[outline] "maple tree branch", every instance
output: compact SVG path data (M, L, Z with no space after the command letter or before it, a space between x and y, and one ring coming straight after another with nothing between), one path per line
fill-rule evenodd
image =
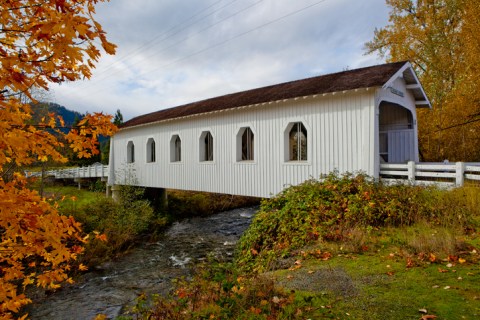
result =
M463 126L466 125L480 121L480 118L476 119L474 119L466 121L467 122L460 123L443 128L439 129L435 131L432 132L435 133L451 129L457 127Z
M24 30L8 29L1 28L0 31L2 33L14 32L15 33L30 33L30 31Z
M29 5L14 7L3 10L0 10L0 13L8 11L15 11L25 9L37 7L41 7L47 2L45 1L42 3L41 3L33 5Z

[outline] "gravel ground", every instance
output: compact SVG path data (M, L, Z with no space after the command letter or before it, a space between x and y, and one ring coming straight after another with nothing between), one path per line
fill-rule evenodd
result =
M327 268L315 270L309 270L302 268L290 272L288 277L284 277L276 280L276 285L287 290L297 290L315 292L329 292L342 297L352 297L357 295L358 291L353 280L342 268L335 267L333 268Z

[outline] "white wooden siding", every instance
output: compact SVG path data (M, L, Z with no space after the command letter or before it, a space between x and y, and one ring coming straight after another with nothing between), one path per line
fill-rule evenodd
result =
M414 154L415 156L416 151L414 148L414 130L392 130L387 132L388 140L388 162L395 163L405 163L409 161L415 161Z
M115 177L110 180L110 184L136 184L141 186L200 191L263 197L269 197L276 194L289 185L298 184L310 178L317 178L322 174L337 170L341 172L350 172L363 171L370 175L374 174L372 163L375 157L374 139L374 90L361 90L357 92L339 93L272 103L175 120L121 130L114 137L112 151ZM292 162L284 161L284 131L290 122L302 121L307 129L308 149L308 161ZM240 127L250 126L255 134L255 161L239 162L236 158L236 136ZM210 130L214 138L214 160L210 162L199 162L199 137L202 131ZM170 140L173 134L178 134L182 142L182 161L178 163L170 163ZM147 139L154 137L156 144L156 163L146 163ZM135 146L135 162L127 165L127 141L132 141Z

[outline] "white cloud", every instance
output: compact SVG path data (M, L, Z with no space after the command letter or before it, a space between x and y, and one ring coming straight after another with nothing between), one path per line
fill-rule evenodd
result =
M364 56L363 44L372 38L374 28L387 24L388 10L383 0L365 0L361 1L343 0L251 0L245 1L223 0L198 1L184 0L117 0L99 5L97 18L107 32L109 39L118 45L118 55L102 57L91 80L54 87L56 102L77 111L102 111L113 114L119 108L126 119L145 113L224 94L301 78L380 63L376 56ZM300 10L311 5L309 9Z

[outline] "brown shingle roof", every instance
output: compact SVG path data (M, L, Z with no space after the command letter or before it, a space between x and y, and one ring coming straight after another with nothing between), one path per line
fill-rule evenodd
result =
M136 117L124 123L121 127L123 128L136 126L165 120L228 109L262 103L312 95L364 88L381 86L387 82L406 62L396 62L330 74L294 81L269 86L226 95L195 102L180 106L162 110Z

